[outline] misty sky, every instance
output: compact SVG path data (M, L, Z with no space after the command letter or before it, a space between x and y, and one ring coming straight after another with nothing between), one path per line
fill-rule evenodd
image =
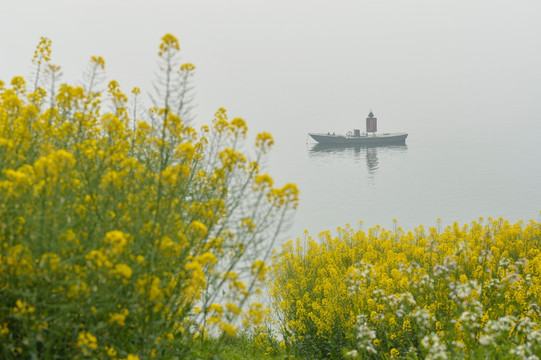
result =
M254 129L278 132L288 130L301 134L311 131L346 128L373 109L380 118L380 128L411 132L421 127L450 128L449 119L471 118L502 122L509 117L517 121L535 121L541 113L541 20L541 0L502 1L498 0L359 0L355 1L289 0L181 0L177 1L103 0L86 1L64 0L3 0L0 15L0 78L7 82L14 75L29 75L33 51L41 35L53 40L53 62L62 66L65 82L78 81L92 54L105 57L108 79L117 79L127 93L135 84L148 92L156 69L157 50L162 34L171 33L179 38L183 60L197 65L196 84L197 122L208 123L217 108L223 106L230 110L231 116L243 116ZM437 121L445 113L445 120Z

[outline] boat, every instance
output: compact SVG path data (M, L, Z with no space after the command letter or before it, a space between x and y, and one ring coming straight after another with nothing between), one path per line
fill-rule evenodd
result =
M337 134L333 132L323 133L309 133L308 135L319 143L324 145L345 146L381 145L392 144L405 144L405 141L408 135L407 133L388 133L376 134L377 130L377 119L371 110L366 119L366 132L361 133L359 129L355 129L352 131L348 131L345 135Z

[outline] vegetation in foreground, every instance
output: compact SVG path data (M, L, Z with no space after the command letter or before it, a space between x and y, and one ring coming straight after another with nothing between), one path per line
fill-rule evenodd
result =
M535 222L511 224L503 219L480 220L461 227L457 223L444 229L418 227L414 232L388 231L376 226L367 232L354 230L348 226L339 229L336 238L328 232L320 233L318 243L309 237L304 241L289 242L274 256L270 285L284 346L290 353L308 358L339 358L476 359L539 359L541 352L541 223Z
M92 56L81 87L60 83L60 68L51 62L51 41L42 38L35 52L33 78L14 77L10 84L0 83L0 358L101 358L106 359L191 358L196 345L208 337L234 337L238 328L248 329L261 323L264 307L249 299L263 284L267 268L264 261L285 218L297 204L298 190L292 183L276 189L269 175L261 173L259 163L274 142L268 133L258 133L251 155L240 151L245 145L247 126L241 118L229 119L225 109L219 109L212 124L196 130L187 122L193 64L178 62L179 45L175 36L165 35L159 48L160 76L157 80L153 107L145 111L140 105L140 89L133 88L130 101L116 81L110 81L102 92L105 63L101 57Z
M270 270L264 262L285 219L298 202L298 192L294 184L275 189L271 176L261 173L259 163L274 142L268 133L257 134L252 160L242 149L248 128L242 118L229 119L224 109L219 109L212 124L196 130L188 122L193 64L178 64L179 43L172 35L165 35L159 49L161 72L152 108L142 110L137 87L131 93L131 103L116 81L108 82L106 91L101 91L105 63L101 57L92 57L82 87L60 83L60 68L50 62L50 41L42 38L33 61L35 74L29 81L17 76L7 85L0 81L0 350L1 358L91 358L114 359L173 358L208 359L360 358L367 359L538 359L541 355L540 301L541 293L541 223L535 222L511 224L503 219L491 219L441 228L390 231L375 227L366 232L340 227L335 237L324 231L316 241L309 237L287 243L273 257ZM259 293L266 280L271 301L270 309L250 297Z

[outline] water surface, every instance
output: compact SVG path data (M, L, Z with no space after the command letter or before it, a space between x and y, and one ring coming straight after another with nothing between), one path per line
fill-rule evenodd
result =
M282 242L302 235L305 229L314 235L323 230L333 230L347 223L357 229L363 221L363 230L378 224L388 229L394 227L393 218L404 230L411 230L420 225L435 226L439 217L444 226L457 222L461 224L468 223L481 217L504 218L514 222L521 220L540 220L541 200L541 121L535 118L512 122L497 118L480 118L475 121L450 119L435 119L431 125L412 119L408 138L405 145L339 148L321 146L303 134L301 125L291 131L275 131L276 147L271 156L270 171L279 181L297 182L301 192L301 203L290 228L281 238ZM331 123L328 129L310 129L306 122L306 132L334 130ZM391 132L404 130L386 128Z

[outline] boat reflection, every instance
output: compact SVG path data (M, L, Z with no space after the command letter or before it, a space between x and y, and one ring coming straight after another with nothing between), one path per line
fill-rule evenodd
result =
M404 153L407 149L407 145L403 144L397 145L373 145L355 146L343 147L345 146L327 145L318 143L316 144L309 145L309 157L314 158L340 157L341 158L348 157L352 155L355 160L360 162L363 157L364 157L369 174L372 175L377 171L379 164L378 154L381 155L396 153Z

